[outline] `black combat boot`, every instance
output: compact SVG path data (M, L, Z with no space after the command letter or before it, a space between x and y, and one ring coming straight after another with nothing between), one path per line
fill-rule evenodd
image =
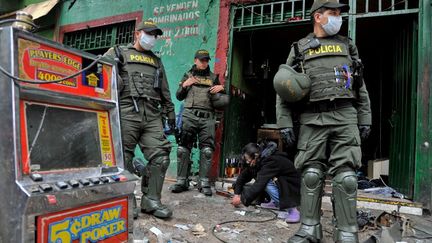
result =
M167 156L158 157L149 162L149 164L147 165L142 178L142 189L143 195L141 201L141 211L145 213L152 214L157 217L162 218L167 218L172 216L172 211L166 206L161 203L161 193L165 176L165 174L170 162Z
M177 166L177 179L176 183L169 188L171 192L176 193L180 193L189 189L189 179L188 179L190 168L191 163L190 162L190 151L187 147L179 146L177 152L177 159L178 163Z
M201 149L200 158L199 177L200 177L198 185L198 188L200 192L207 196L212 196L212 192L208 177L208 174L211 166L211 162L213 150L212 149L208 147L203 147L205 148Z

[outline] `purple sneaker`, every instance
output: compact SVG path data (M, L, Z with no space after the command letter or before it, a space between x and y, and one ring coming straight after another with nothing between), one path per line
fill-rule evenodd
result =
M260 205L262 208L271 209L279 210L279 206L275 204L275 202L273 201L271 201L267 203L261 203Z
M296 207L292 208L289 208L288 210L288 214L286 218L285 216L285 222L290 223L299 223L300 221L300 213L297 209Z

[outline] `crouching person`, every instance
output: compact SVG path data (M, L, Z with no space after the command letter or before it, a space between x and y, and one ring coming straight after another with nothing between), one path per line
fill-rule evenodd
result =
M262 203L261 206L265 208L278 209L282 211L278 216L289 223L297 223L300 219L300 214L296 207L300 204L300 175L295 168L292 162L287 158L287 154L282 152L278 152L274 141L260 145L253 143L247 144L242 150L242 158L246 163L246 167L239 175L234 186L234 196L231 203L235 206L243 205L248 206L257 198L265 192L270 196L271 200L269 203ZM246 183L250 182L253 178L256 181L250 186L245 187Z

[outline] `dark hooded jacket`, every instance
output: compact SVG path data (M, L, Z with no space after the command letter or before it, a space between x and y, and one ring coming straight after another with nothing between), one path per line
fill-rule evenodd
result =
M274 179L279 189L280 209L291 208L300 205L300 175L294 166L293 162L287 158L287 154L283 152L272 151L269 155L269 150L271 145L269 145L261 150L261 155L255 166L246 168L241 172L236 181L234 188L235 194L241 194L241 200L244 205L248 206L265 191L266 186L270 179ZM244 187L244 185L254 179L256 181L249 187Z

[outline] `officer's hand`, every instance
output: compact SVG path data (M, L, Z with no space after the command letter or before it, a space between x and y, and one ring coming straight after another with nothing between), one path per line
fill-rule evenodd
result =
M174 134L176 126L176 120L174 119L168 119L168 120L167 122L170 129L170 133L173 134Z
M213 93L217 93L223 90L224 90L224 86L222 85L215 85L210 88L210 93L215 94Z
M182 83L182 87L185 88L190 86L198 82L199 80L196 78L192 76L190 77L185 81Z
M285 128L280 130L280 134L282 139L286 146L291 147L296 144L295 143L296 139L293 128L292 128L288 127L290 128Z
M370 125L360 125L359 124L358 129L359 127L360 137L362 141L366 140L369 136L371 131L371 129Z

